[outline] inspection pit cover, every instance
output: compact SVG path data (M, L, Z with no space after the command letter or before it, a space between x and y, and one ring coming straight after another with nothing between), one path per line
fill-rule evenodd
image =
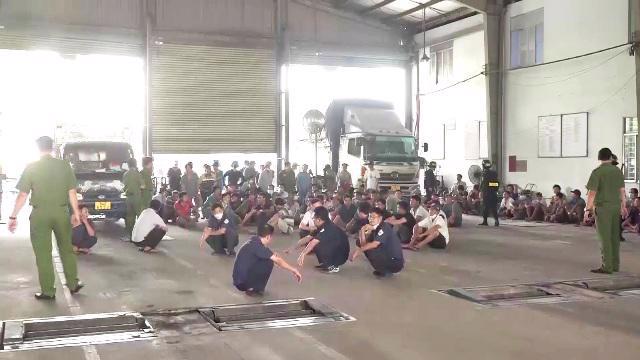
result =
M334 322L351 321L356 319L318 302L312 298L307 299L281 300L251 304L233 305L224 305L198 309L202 316L220 331L246 330L303 326Z
M640 296L640 277L632 276L619 276L613 277L568 281L562 282L565 284L577 287L619 296Z
M529 304L536 304L555 303L576 300L563 292L546 285L539 285L519 284L517 285L505 285L481 287L455 288L442 290L438 290L438 292L470 301L486 306L511 306Z
M119 312L117 313L95 314L46 318L3 321L2 326L2 336L0 340L0 351L8 351L27 350L96 344L104 344L140 340L155 337L154 330L140 313Z

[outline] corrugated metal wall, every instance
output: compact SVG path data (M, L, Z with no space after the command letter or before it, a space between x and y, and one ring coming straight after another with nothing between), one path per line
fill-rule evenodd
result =
M211 153L238 152L273 153L276 149L275 137L276 123L276 81L275 56L271 50L230 48L169 44L155 45L152 51L152 102L151 139L153 153Z

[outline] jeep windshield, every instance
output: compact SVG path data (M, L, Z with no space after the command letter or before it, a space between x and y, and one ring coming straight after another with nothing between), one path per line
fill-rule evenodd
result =
M123 166L129 158L133 158L133 153L130 146L125 143L96 143L89 142L85 143L76 143L64 145L64 158L70 162L76 174L121 174L124 170Z

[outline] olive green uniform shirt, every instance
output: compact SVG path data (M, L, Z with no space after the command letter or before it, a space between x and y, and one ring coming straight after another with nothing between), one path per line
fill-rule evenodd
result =
M26 193L31 193L30 203L34 208L43 207L57 207L69 205L69 191L77 187L77 183L76 178L70 165L67 161L54 158L49 155L45 155L39 160L27 166L20 179L16 187L20 191Z
M279 186L280 185L281 185L285 191L292 195L295 191L296 182L296 178L295 173L293 169L289 168L290 169L285 169L280 172Z
M624 176L621 170L617 167L609 163L605 163L593 170L590 177L587 185L587 189L596 192L594 204L597 207L619 207L621 203L620 193L620 189L624 187Z
M127 196L141 196L141 191L143 184L143 179L141 174L136 167L128 170L123 176L124 190Z

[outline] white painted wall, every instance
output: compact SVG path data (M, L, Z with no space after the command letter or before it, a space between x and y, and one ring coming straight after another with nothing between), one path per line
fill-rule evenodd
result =
M603 147L609 147L622 158L623 116L636 116L635 68L634 58L625 53L616 56L622 49L618 49L597 55L572 61L533 68L506 72L505 80L504 117L505 128L504 133L505 169L508 169L508 156L515 155L520 160L528 160L528 172L506 174L505 182L519 184L534 183L541 192L549 194L554 183L559 183L563 189L575 188L584 189L590 172L597 164L597 151ZM628 0L526 0L512 5L508 10L509 18L544 6L544 61L548 62L598 50L627 42L627 28ZM538 159L537 133L538 115L574 113L589 111L588 158ZM580 70L589 70L579 75Z
M508 156L516 155L518 160L527 160L528 171L519 173L506 172L504 182L523 186L529 183L536 184L538 190L548 195L553 184L559 183L563 189L584 188L591 170L597 165L597 151L602 147L608 147L622 157L623 116L636 116L635 69L634 58L618 49L587 58L522 70L509 70L505 72L504 105L504 170L508 171ZM544 7L544 61L548 62L598 50L627 42L627 0L525 0L509 6L506 19ZM425 140L425 132L439 122L455 122L457 128L446 132L446 160L437 160L446 182L450 184L456 173L461 172L465 175L470 164L480 162L464 160L464 122L486 119L485 78L480 77L440 93L422 97L421 142ZM539 115L589 112L588 158L538 159L537 131ZM460 80L481 70L484 63L484 32L472 22L468 26L473 33L467 34L458 27L447 32L446 28L428 34L427 44L440 42L453 36L455 80ZM510 24L507 19L505 39L505 64L508 65ZM423 72L422 84L428 81L428 75ZM422 34L416 36L416 42L422 44ZM430 91L422 87L422 93ZM428 152L425 157L430 160Z
M470 164L481 164L479 159L469 160L465 159L465 125L470 122L486 120L485 87L485 76L480 76L468 82L443 90L442 89L456 82L477 74L483 70L484 60L484 33L481 26L483 19L480 15L428 32L427 37L427 45L435 45L449 40L453 40L453 77L449 82L437 87L433 86L433 80L429 64L421 63L420 71L421 103L420 137L419 143L429 142L432 150L426 153L420 152L428 161L433 160L437 162L439 174L444 176L445 185L449 186L454 182L457 173L463 174L464 178L469 184L467 174ZM434 128L443 123L447 125L445 140L445 160L433 159L433 143L430 138ZM421 34L415 38L417 43L422 44L423 39ZM426 52L431 52L429 46ZM431 92L441 90L435 94Z

